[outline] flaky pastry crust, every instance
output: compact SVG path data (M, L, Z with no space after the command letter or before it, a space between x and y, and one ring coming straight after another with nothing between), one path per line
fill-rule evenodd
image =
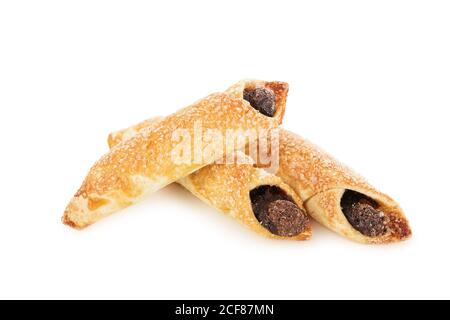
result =
M218 130L225 136L227 130L269 130L277 127L281 122L284 113L286 97L280 97L287 94L289 86L285 83L249 80L240 82L233 87L245 88L252 86L274 86L277 104L274 118L266 117L251 107L249 103L242 98L238 96L238 88L228 92L212 94L181 110L163 119L157 123L149 130L143 130L129 139L115 146L92 167L80 188L66 208L62 219L63 223L78 229L84 228L109 215L138 201L144 195L158 190L169 184L178 180L212 163L216 160L213 156L219 158L224 156L225 150L220 154L211 154L209 158L203 158L201 162L195 161L188 163L173 163L172 152L177 143L173 141L173 132L179 129L184 129L192 138L199 120L203 127Z

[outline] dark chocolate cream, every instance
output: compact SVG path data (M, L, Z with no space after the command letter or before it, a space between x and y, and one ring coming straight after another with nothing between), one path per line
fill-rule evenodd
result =
M341 200L341 207L344 214L351 225L362 234L369 237L375 237L384 235L387 231L387 217L381 211L377 210L379 207L378 203L372 199L358 192L350 190L346 190Z
M280 187L265 185L266 186L261 186L251 191L250 195L253 211L260 224L274 234L279 236L292 237L297 235L303 232L308 224L309 219L305 211L300 208Z
M257 110L264 115L271 117L275 116L276 108L276 101L274 92L272 90L265 88L257 88L253 89L244 89L244 99L249 102L252 107Z

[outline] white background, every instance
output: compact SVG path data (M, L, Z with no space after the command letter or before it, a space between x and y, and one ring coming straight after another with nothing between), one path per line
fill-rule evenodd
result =
M1 146L0 173L0 298L268 298L449 298L449 247L450 209L449 200L450 12L449 1L190 1L1 1L0 6L0 120ZM146 200L81 232L63 226L59 221L65 207L94 161L107 151L106 134L155 115L166 115L212 92L222 90L242 78L276 79L291 83L285 126L312 140L367 177L376 186L399 201L409 217L415 235L409 242L388 246L366 246L352 243L315 224L313 240L303 243L268 240L252 233L230 218L214 211L176 185L149 196Z

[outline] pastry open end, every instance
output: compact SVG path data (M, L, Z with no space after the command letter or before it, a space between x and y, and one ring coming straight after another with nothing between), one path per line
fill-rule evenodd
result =
M268 117L273 117L280 125L284 118L289 87L287 83L278 81L247 80L242 80L226 90L226 93L238 99L243 99L249 103L252 107Z
M329 191L321 192L305 202L308 214L321 224L341 235L352 240L362 243L375 244L391 243L406 240L411 237L411 230L401 208L391 199L378 194L373 194L371 198L361 193L357 192L357 197L349 203L344 205L348 193L354 193L355 191L348 189L334 189ZM364 200L355 200L359 198Z
M242 81L228 93L219 93L213 94L161 120L150 129L141 131L132 137L114 147L93 166L79 189L66 208L62 220L66 224L75 228L81 229L111 214L136 202L144 195L158 190L169 184L178 180L224 156L227 150L217 142L213 147L217 152L208 154L199 161L191 161L180 163L174 163L172 153L178 142L173 140L173 133L180 129L184 130L190 137L194 137L196 126L200 123L206 129L218 130L225 137L228 130L245 132L249 130L266 131L278 127L284 114L285 104L288 88L287 84L279 82L251 81ZM258 88L270 88L270 94L274 94L275 108L273 115L265 115L262 111L262 103L266 107L271 103L261 99L253 103L253 107L249 101L244 100L244 91Z

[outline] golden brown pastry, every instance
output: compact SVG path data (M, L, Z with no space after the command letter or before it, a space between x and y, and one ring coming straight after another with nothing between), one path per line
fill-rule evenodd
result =
M263 170L253 166L253 161L243 154L239 152L236 158L240 159L239 163L229 164L211 164L178 181L183 186L200 199L214 208L236 219L254 231L267 237L283 239L300 240L308 240L311 235L311 225L300 199L291 188L278 177ZM149 130L163 118L153 118L127 129L110 134L108 141L111 148L143 130Z
M285 130L280 130L280 165L277 174L300 195L305 204L308 214L325 226L343 236L355 241L363 243L387 243L405 240L411 236L411 231L407 220L400 206L391 198L377 190L367 183L365 179L337 161L314 145L294 134Z
M202 154L198 158L195 153L187 159L173 155L183 138L195 139L195 134L200 125L203 130L214 129L226 137L227 130L242 131L250 130L265 131L275 128L280 124L284 113L288 84L280 82L252 81L241 81L228 92L213 94L163 119L149 130L143 130L136 135L113 148L93 166L78 191L67 206L62 219L64 223L75 228L83 228L116 211L135 203L144 195L155 191L190 174L222 157L230 151L219 141L210 141L213 152ZM232 144L236 151L241 146Z

